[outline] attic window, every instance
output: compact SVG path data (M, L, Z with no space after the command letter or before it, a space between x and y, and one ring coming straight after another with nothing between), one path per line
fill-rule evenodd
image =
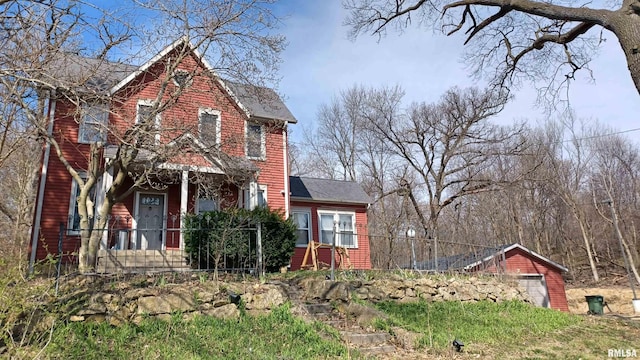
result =
M187 71L183 70L177 70L172 74L172 79L176 85L182 88L190 85L192 81L190 74Z

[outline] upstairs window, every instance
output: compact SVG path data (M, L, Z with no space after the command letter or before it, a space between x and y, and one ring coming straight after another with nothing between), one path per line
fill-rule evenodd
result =
M191 85L192 81L192 80L191 76L189 72L184 70L177 70L172 74L172 79L175 85L180 87L181 88L187 87L187 86Z
M81 116L78 135L78 143L89 144L99 142L106 142L106 136L107 132L106 129L108 124L109 110L108 106L104 104L84 103L81 107Z
M265 143L264 130L262 125L248 123L246 127L246 154L248 158L264 160L265 156Z
M140 100L137 105L137 109L136 124L145 122L149 121L153 121L155 131L150 132L149 136L153 136L157 144L160 140L160 131L159 133L160 125L160 113L154 113L153 101L149 100Z
M216 145L220 144L220 111L215 110L211 109L199 109L199 126L198 131L200 140L208 145Z

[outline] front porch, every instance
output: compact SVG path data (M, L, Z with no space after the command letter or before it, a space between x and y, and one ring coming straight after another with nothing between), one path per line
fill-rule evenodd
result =
M196 223L189 221L187 227L180 227L181 222L179 216L170 216L161 218L159 227L130 227L131 223L146 224L141 221L135 221L131 218L123 218L117 217L109 220L110 226L104 233L95 261L95 272L99 274L177 272L200 271L253 272L257 267L256 228L235 228L230 231L244 233L242 243L229 244L224 241L216 243L201 242L201 239L208 239L216 229L207 227L205 223ZM80 245L79 232L67 228L61 222L57 257L64 263L76 267L78 263L78 256Z

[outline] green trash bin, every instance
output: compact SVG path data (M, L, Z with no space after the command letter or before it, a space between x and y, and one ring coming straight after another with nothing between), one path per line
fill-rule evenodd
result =
M586 300L587 301L589 310L588 309L588 314L595 315L602 315L603 313L603 309L605 304L604 301L604 297L600 295L592 295L590 296L585 296Z

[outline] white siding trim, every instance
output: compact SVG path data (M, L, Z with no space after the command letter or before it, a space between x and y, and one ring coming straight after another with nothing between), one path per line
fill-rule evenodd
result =
M285 215L285 219L288 219L290 210L289 177L288 151L287 130L287 124L285 121L284 127L282 131L283 143L283 159L284 167L283 171L284 177L284 193Z
M34 222L31 227L31 234L32 238L30 259L29 264L29 274L33 273L33 267L35 262L39 237L43 205L43 199L45 190L48 167L50 156L51 146L49 142L46 142L45 148L39 186L35 212ZM55 97L56 93L55 90L52 90L47 100L49 107L49 122L47 130L48 136L52 136L54 124L56 103Z
M180 200L180 223L181 229L185 229L185 217L187 213L188 195L188 180L189 170L183 170L182 172ZM184 249L184 238L183 231L180 231L179 240L179 249L182 250Z

